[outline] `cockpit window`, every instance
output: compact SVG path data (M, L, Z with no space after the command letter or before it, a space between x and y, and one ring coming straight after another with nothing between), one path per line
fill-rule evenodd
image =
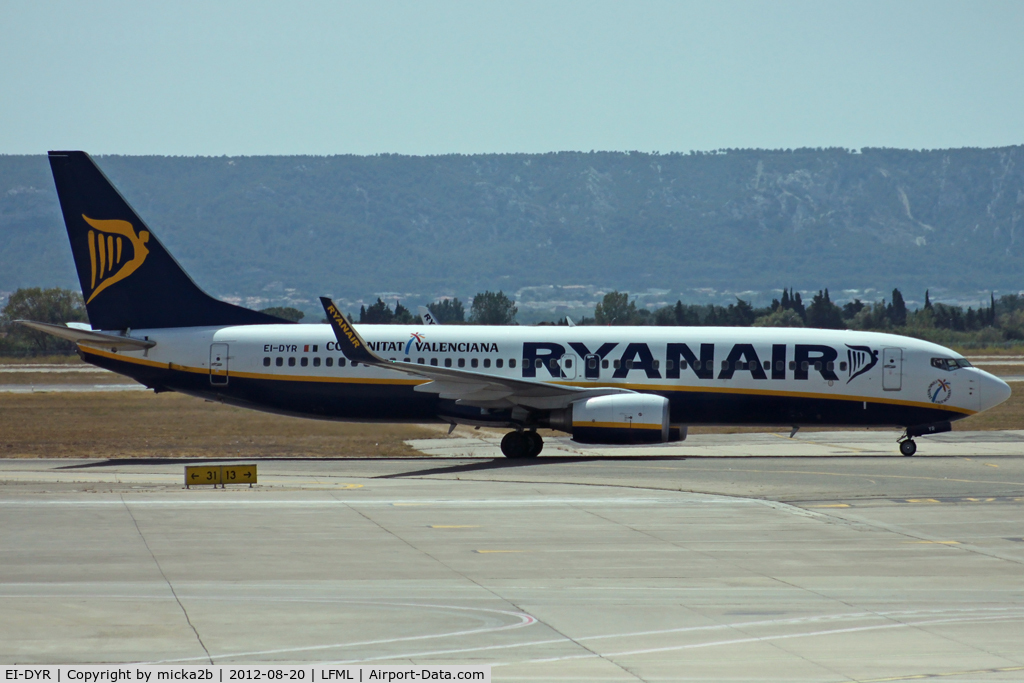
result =
M936 368L948 371L952 371L961 368L972 367L970 362L962 358L958 359L946 358L931 358L931 365Z

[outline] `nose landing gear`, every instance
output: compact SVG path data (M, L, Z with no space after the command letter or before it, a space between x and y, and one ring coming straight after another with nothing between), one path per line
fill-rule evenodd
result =
M510 432L503 437L501 443L501 450L504 456L513 459L532 458L538 456L543 448L543 440L541 436L534 431L519 431L517 432Z

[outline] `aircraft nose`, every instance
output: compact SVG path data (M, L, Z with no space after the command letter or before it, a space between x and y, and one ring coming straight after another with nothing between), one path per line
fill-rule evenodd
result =
M984 371L981 383L980 400L980 410L987 410L1006 401L1011 395L1011 390L1009 385L1002 380Z

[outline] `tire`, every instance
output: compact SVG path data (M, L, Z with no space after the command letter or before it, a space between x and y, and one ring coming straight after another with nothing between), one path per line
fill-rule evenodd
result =
M899 448L902 455L907 456L912 456L916 453L917 447L915 441L911 439L908 439L902 442L901 441Z
M544 444L543 439L538 433L530 431L532 432L525 432L528 438L530 445L530 453L529 457L537 457L543 449Z
M501 450L504 456L511 459L531 458L532 444L530 439L525 432L510 432L503 437L501 443Z

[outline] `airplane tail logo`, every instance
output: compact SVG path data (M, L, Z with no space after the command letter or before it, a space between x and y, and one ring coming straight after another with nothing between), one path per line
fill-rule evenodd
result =
M879 352L866 346L855 346L847 345L848 349L849 377L847 384L849 384L853 379L870 371L878 362L878 358Z
M82 214L82 218L92 227L87 236L91 270L90 291L86 304L92 302L98 294L110 286L127 278L141 266L150 252L145 245L149 241L150 235L148 231L140 230L137 236L131 223L123 220L96 220Z

